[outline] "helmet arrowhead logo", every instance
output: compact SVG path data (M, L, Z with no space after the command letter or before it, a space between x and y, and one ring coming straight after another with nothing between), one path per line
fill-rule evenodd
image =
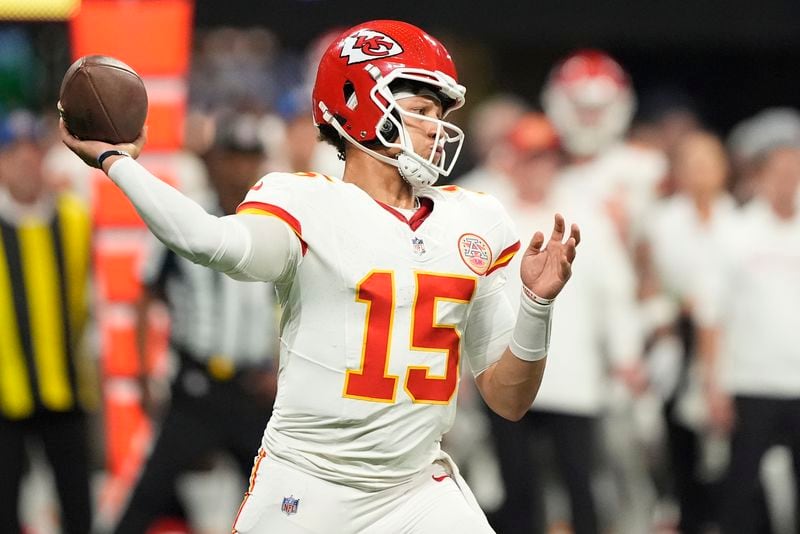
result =
M403 48L394 39L383 33L365 29L362 29L349 36L344 40L340 57L348 57L348 64L352 64L372 60L399 55L403 52Z

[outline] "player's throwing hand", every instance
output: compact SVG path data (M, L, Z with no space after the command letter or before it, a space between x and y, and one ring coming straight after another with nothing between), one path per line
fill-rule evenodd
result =
M72 135L67 129L63 119L60 119L60 132L62 142L88 165L92 167L99 168L98 157L109 150L118 150L124 152L134 159L138 157L146 141L146 127L137 139L131 143L123 143L115 145L101 141L87 140L81 140Z

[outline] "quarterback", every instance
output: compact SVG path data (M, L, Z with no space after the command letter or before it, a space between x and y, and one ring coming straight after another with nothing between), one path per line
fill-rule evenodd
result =
M549 341L552 301L568 280L580 235L574 224L567 233L563 217L557 214L549 241L538 231L522 254L523 302L516 318L503 289L507 265L521 245L504 210L494 198L453 187L434 187L438 176L450 174L463 142L463 132L444 118L464 103L464 91L449 53L436 39L408 23L380 19L345 30L329 47L320 62L312 97L315 121L322 139L336 145L346 164L341 179L312 172L268 174L258 181L232 216L216 218L147 171L135 161L145 140L116 146L73 138L62 125L63 142L89 164L101 168L129 197L153 233L180 255L241 280L275 282L283 310L278 392L274 412L266 428L244 500L232 528L237 533L325 534L368 533L493 532L453 462L440 448L440 439L453 422L461 365L468 365L487 404L502 417L520 419L533 401L542 378Z

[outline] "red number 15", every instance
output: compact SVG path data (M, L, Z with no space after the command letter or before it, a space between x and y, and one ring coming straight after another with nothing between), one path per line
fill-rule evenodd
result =
M446 359L444 376L431 375L429 366L410 366L407 370L404 382L405 389L414 402L438 404L448 404L454 393L458 380L458 367L460 356L460 334L454 325L436 323L436 305L439 300L468 304L472 298L476 285L475 278L417 272L416 277L416 292L411 315L410 349L431 352L441 352ZM378 402L391 403L395 400L398 376L388 374L389 355L395 307L394 273L390 271L373 271L360 281L356 288L356 300L367 305L366 322L363 343L361 365L358 370L347 370L343 396Z

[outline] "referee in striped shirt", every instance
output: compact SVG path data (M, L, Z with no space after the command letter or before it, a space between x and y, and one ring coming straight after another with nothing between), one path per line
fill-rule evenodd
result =
M206 459L210 452L225 451L231 454L241 471L243 483L247 479L272 407L276 384L273 357L277 352L277 305L272 286L238 281L180 257L154 239L143 273L144 296L139 308L140 341L145 337L148 308L155 301L166 302L170 315L170 350L177 368L171 384L170 401L152 451L115 532L119 534L143 534L157 518L183 510L175 495L174 484L178 476ZM264 156L262 145L257 136L258 121L250 115L223 116L218 120L214 146L205 156L211 186L201 200L209 211L218 215L231 214L261 173ZM143 398L150 398L147 376L142 378Z

